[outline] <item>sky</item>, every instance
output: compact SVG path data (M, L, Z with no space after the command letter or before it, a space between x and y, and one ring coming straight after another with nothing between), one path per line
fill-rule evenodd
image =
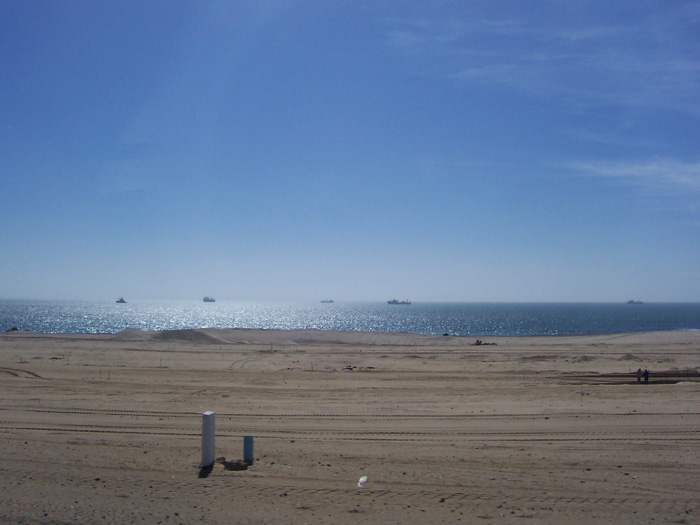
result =
M3 0L0 4L0 225L0 299L200 299L205 295L231 301L382 301L393 298L417 301L700 301L700 2L675 0L499 1L182 1L178 0L70 1Z

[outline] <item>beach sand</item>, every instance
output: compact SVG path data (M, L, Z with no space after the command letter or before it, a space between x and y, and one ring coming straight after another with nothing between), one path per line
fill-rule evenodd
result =
M548 523L700 523L700 332L646 333L591 336L481 338L485 344L475 346L475 338L351 332L246 330L197 330L145 332L131 330L117 334L75 335L17 332L0 334L1 445L0 523ZM245 471L230 471L217 462L210 471L200 469L202 412L216 413L216 457L243 459L243 436L254 436L255 462ZM638 384L635 372L640 367L650 370L650 384Z

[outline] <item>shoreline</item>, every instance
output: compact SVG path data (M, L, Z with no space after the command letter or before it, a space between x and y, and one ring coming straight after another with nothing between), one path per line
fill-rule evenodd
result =
M43 332L11 327L0 332L0 335L25 334L31 334L39 336L114 336L126 333L132 333L154 334L166 332L244 332L273 332L292 333L297 332L320 333L359 334L372 334L425 337L439 337L463 339L468 338L484 338L493 339L516 338L555 338L578 337L623 336L664 333L671 334L700 332L700 328L680 328L673 330L650 330L611 332L584 333L508 335L499 335L479 334L461 335L445 333L441 334L430 334L415 332L388 331L347 330L316 328L250 328L246 327L222 328L207 327L147 330L136 328L128 328L114 332Z

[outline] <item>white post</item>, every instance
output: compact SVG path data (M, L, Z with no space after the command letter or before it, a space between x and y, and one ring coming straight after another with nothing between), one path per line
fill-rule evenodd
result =
M215 415L213 411L208 411L202 414L202 456L201 467L205 468L213 466L215 459Z

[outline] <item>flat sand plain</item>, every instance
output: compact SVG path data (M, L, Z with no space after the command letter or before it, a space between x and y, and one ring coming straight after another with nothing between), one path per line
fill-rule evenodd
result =
M485 344L476 346L474 338L396 334L315 331L211 330L144 332L131 330L117 334L75 335L17 332L0 334L1 446L0 522L7 523L700 523L700 332L648 333L566 337L481 338ZM230 471L218 462L211 471L200 470L202 412L216 413L216 455L230 460L243 458L243 436L254 435L255 463L245 471ZM635 372L640 367L650 370L650 384L638 384Z

